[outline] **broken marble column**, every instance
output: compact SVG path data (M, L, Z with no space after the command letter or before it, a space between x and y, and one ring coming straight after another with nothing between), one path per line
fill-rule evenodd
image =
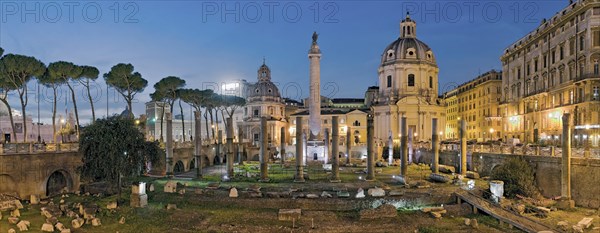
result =
M414 152L415 145L414 147L414 133L412 128L409 128L408 131L408 164L412 164L413 160Z
M439 138L437 132L437 125L438 119L436 118L432 118L432 149L434 156L433 155L432 167L432 171L435 175L439 173Z
M388 156L388 163L390 167L393 163L393 136L390 131L390 134L388 138L388 152L387 150Z
M238 129L238 145L237 149L238 153L238 162L241 166L243 164L243 160L242 157L244 149L243 140L243 130L241 126L239 126Z
M407 123L407 119L404 115L401 119L402 119L401 126L401 155L401 174L405 179L407 175L408 161L408 134Z
M296 118L296 173L294 182L305 182L304 178L303 169L303 161L304 161L303 157L304 151L303 139L302 128L302 117L298 116Z
M285 127L281 127L280 138L280 150L281 164L284 164L285 160L285 156L286 150L285 152L286 136L286 129Z
M196 174L197 172L196 178L201 178L202 176L202 168L201 149L202 145L201 134L201 130L202 126L201 121L201 112L199 111L194 111L195 130L194 135L194 151L196 170Z
M332 150L331 148L332 154L331 152L332 158L332 174L333 176L331 182L340 182L339 173L339 121L338 116L332 116Z
M460 137L460 174L464 177L466 177L467 169L467 152L466 127L465 120L461 118L460 123L460 127L459 131Z
M226 153L227 173L229 179L230 179L234 177L234 168L233 164L234 164L233 143L234 132L233 131L233 121L231 117L226 119L227 123L226 134L226 143L227 149Z
M374 152L374 121L373 116L371 113L367 114L367 173L366 180L373 180L375 179L374 172L374 167L375 163L374 158L375 157Z
M147 206L148 204L148 197L145 191L146 191L146 183L142 182L138 182L140 183L136 183L132 184L132 191L130 197L130 206L136 208L143 208Z
M330 129L326 128L324 130L324 154L323 158L324 158L323 164L327 164L331 163L331 159L329 151L330 147L329 146L330 137L329 136L329 130Z
M351 153L350 155L352 145L351 130L351 129L348 125L346 132L346 159L345 164L349 164L350 163L350 159Z
M268 163L269 159L268 148L268 139L267 118L265 117L261 117L261 125L260 152L260 165L261 177L261 181L267 181L269 180L268 175Z
M170 112L167 112L165 117L167 122L166 127L166 175L168 176L172 176L173 174L173 133L172 120L172 116Z
M569 113L564 113L562 119L562 155L561 190L561 195L562 199L571 200L571 140L570 115Z

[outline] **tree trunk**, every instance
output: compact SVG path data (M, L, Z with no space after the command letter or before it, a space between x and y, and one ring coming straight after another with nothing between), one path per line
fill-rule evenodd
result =
M132 101L131 99L127 99L128 108L129 112L129 116L132 120L134 117L132 110Z
M57 105L57 88L54 83L52 87L53 89L53 95L54 93L53 100L53 106L52 111L53 109L52 116L53 134L53 143L56 143L57 137L56 126L55 122Z
M75 115L76 121L76 127L75 125L77 139L78 139L80 134L79 129L80 124L79 122L78 111L76 102L76 98L75 93L72 87L67 80L67 85L71 92L72 101L73 101Z
M92 123L94 123L96 119L95 114L94 106L92 97L90 92L89 81L88 79L86 87L87 91L88 99L89 99L92 113Z
M163 124L165 112L164 112L166 103L162 103L161 119L160 122L161 126L160 124L160 137L159 142L163 142Z
M22 109L23 135L23 142L27 142L27 130L26 117L27 119L26 110L27 102L24 98L24 94L25 96L27 91L26 84L23 85L25 85L24 90L23 92L19 93L20 94L20 98ZM26 95L25 98L27 98ZM16 137L16 132L15 135ZM15 140L16 142L16 139Z
M184 116L182 107L181 102L181 100L179 100L179 104L181 116L182 128L182 140L183 138L182 142L185 142L185 131Z
M203 115L204 115L205 122L206 134L206 139L209 139L210 138L209 131L208 121L208 117L207 112L209 111L205 111Z
M211 125L212 139L215 140L215 128L214 124L213 109L209 109L209 110Z
M8 113L11 125L13 138L11 138L11 142L14 141L16 142L17 140L16 131L15 133L15 128L14 119L12 115L12 110L10 105L6 99L0 99L7 107L9 114Z

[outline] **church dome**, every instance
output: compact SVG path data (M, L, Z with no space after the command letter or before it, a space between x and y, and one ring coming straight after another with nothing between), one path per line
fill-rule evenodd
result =
M382 55L381 66L385 65L392 64L398 61L405 61L409 62L414 61L421 61L430 63L437 67L434 55L432 50L428 45L416 38L416 22L407 15L405 19L400 23L400 37L394 41L385 48Z
M254 101L258 101L271 100L279 101L281 97L280 93L277 87L271 80L271 75L270 68L264 63L259 67L258 72L258 82L249 86L247 90L248 91L247 96L250 102Z

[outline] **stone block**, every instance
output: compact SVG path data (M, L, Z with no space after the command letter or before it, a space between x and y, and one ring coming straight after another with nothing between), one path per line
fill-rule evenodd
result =
M386 191L381 188L376 187L374 188L368 189L367 193L368 193L369 196L376 197L385 197L386 193L384 192Z
M176 210L177 208L176 204L167 204L166 209L169 210Z
M587 218L584 218L576 224L582 227L583 229L587 229L588 228L592 225L593 219L594 218L585 217Z
M40 200L39 195L33 194L31 194L30 197L30 204L35 205L39 204L40 202Z
M301 209L279 209L278 216L278 220L283 221L291 221L294 219L298 220L300 218L301 214Z
M365 194L363 189L361 188L360 187L357 191L357 195L356 193L355 198L365 198Z
M98 218L93 218L92 221L92 226L98 227L96 226L101 226L101 220Z
M46 232L54 232L54 228L52 224L46 223L44 223L41 228L41 231Z
M11 227L8 231L8 233L16 233L16 230L12 228Z
M29 227L30 227L30 223L29 221L21 220L17 225L17 226L21 232L24 231L28 231Z
M229 193L229 197L233 198L237 198L238 196L238 192L236 188L234 187L232 188L231 188Z
M11 224L17 224L19 222L19 218L17 217L8 217L8 222Z
M135 183L131 186L132 190L132 194L146 194L146 183L144 182L140 182L136 184Z
M176 193L177 191L177 183L173 181L169 181L165 183L163 191L166 193Z
M71 226L76 229L80 228L81 227L85 224L85 220L81 218L76 218L71 221Z
M146 194L131 194L130 197L130 206L136 208L144 208L148 206L148 195Z
M336 196L339 198L348 198L350 197L350 193L347 191L337 191Z
M106 208L109 210L117 209L118 205L116 201L112 201L108 203Z

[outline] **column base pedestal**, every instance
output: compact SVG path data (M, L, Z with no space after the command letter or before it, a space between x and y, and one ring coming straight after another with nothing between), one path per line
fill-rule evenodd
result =
M557 200L557 208L561 210L565 210L572 209L575 207L575 203L574 200L570 199L559 199L561 200Z

